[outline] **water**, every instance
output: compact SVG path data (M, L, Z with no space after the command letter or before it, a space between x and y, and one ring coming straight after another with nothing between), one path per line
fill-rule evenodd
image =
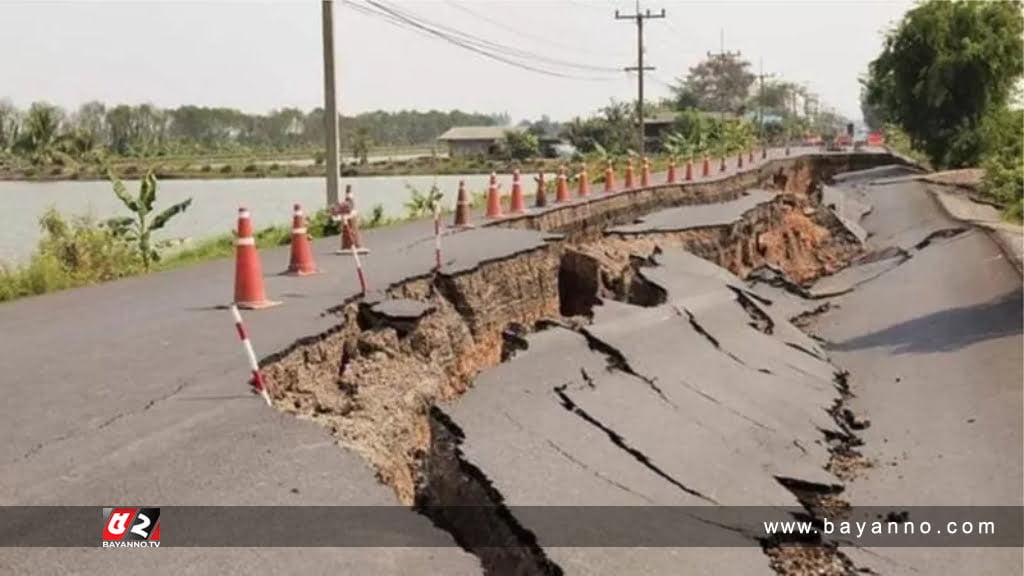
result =
M160 239L188 238L196 240L228 232L236 226L238 208L243 205L251 210L255 227L290 223L292 203L301 203L309 213L325 205L325 182L323 178L291 178L283 179L172 180L159 182L156 210L190 197L194 198L191 207L173 219L156 237ZM51 205L64 215L91 215L99 219L120 215L130 215L113 193L110 184L104 181L87 182L69 181L37 183L0 181L0 262L14 263L25 262L35 248L40 235L37 218ZM481 192L486 190L488 175L447 176L358 177L341 179L341 195L346 184L351 183L360 215L368 215L375 204L381 204L387 216L403 216L410 193L406 183L426 192L435 182L443 193L442 206L454 207L459 179L464 179L470 192ZM501 190L506 193L511 187L511 177L503 175ZM126 181L129 192L137 193L138 181Z

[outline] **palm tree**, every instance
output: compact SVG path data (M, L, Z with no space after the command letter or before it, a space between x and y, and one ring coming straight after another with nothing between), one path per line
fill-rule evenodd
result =
M16 152L28 156L33 163L38 164L51 163L55 155L55 148L62 119L59 108L44 102L37 102L32 104L28 112L17 142L14 147Z

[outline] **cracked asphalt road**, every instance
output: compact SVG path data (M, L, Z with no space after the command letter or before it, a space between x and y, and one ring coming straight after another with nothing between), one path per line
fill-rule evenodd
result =
M670 292L666 306L641 308L609 301L597 309L590 335L622 353L634 375L617 368L580 333L557 327L529 336L530 349L479 377L476 388L448 411L468 435L462 450L485 471L511 504L616 505L798 504L774 476L834 482L820 467L828 457L817 429L834 425L822 409L833 401L832 370L813 341L789 325L779 304L762 308L777 328L771 337L754 328L734 289L745 286L726 272L678 252L658 256L664 266L643 271ZM271 411L245 392L246 368L226 310L212 309L229 298L232 262L226 261L0 305L0 369L6 399L0 420L0 505L394 505L394 497L359 457L338 447L317 425ZM1021 470L1020 435L1020 312L1019 283L990 259L994 245L984 236L971 233L934 242L919 254L837 299L841 307L821 317L815 329L835 345L831 358L854 373L857 400L872 417L869 445L881 458L895 456L901 444L913 458L876 479L854 485L854 504L931 503L949 489L959 503L1020 501ZM455 546L436 549L172 549L132 558L134 570L174 574L411 573L479 574L478 560ZM258 353L269 353L334 324L319 313L356 292L350 259L330 256L335 240L315 244L317 260L330 273L307 278L268 277L268 290L286 305L246 317ZM696 574L772 574L758 547L626 549L546 547L546 552L570 574L677 573L681 564ZM913 245L948 224L908 193L900 206L893 192L914 184L898 183L870 188L876 207L861 223L876 239ZM365 234L375 253L366 259L372 284L426 273L432 262L428 222ZM20 574L84 574L123 567L123 560L96 550L0 550L0 570ZM454 270L543 245L542 234L488 229L450 236L445 248ZM880 564L876 555L865 560L885 574L930 561L921 554ZM264 272L285 269L287 250L263 252ZM974 557L993 574L1010 560L980 551ZM861 389L862 384L896 377L912 383L894 395L892 386ZM933 482L937 473L944 479L934 490L913 492L908 482ZM874 222L879 206L899 212ZM721 537L748 539L730 528ZM410 511L409 523L430 523ZM921 394L934 404L920 411Z

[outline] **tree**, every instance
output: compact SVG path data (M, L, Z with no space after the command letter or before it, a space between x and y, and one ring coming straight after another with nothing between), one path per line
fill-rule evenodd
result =
M366 165L368 162L368 154L370 146L370 141L369 130L365 127L361 126L356 131L353 147L353 156L356 157L361 165Z
M749 71L750 63L733 54L714 54L690 69L687 76L681 84L673 88L678 103L692 106L706 111L725 112L739 112L746 102L756 76Z
M614 101L600 111L599 115L584 120L576 118L563 127L563 135L579 150L584 153L593 152L598 145L612 155L626 154L637 146L636 110L633 104Z
M510 130L505 132L504 139L504 143L505 151L511 159L523 160L537 156L540 151L539 140L536 135L526 130Z
M63 112L57 107L45 102L35 102L30 107L15 146L16 151L30 157L33 163L43 164L52 162L56 155L56 144L63 119Z
M112 171L108 169L108 176L113 186L114 193L134 216L109 219L107 223L118 237L122 237L136 245L145 270L149 271L151 263L159 260L159 254L151 242L151 233L161 229L175 216L183 212L191 205L191 197L169 207L152 218L148 218L153 210L157 192L157 181L152 170L148 171L141 182L138 195L134 197L128 193L123 183Z
M996 2L927 0L908 12L898 26L887 35L882 53L870 65L866 81L866 103L883 111L885 118L899 125L907 132L913 145L926 153L935 165L956 167L976 164L985 152L985 144L977 135L985 116L1005 106L1024 70L1024 21L1019 0Z
M18 139L21 122L21 114L10 101L5 99L0 101L0 154L12 148Z
M860 94L860 105L863 121L871 131L876 132L881 131L885 124L884 111L877 106L868 101L868 93L866 87L862 86Z

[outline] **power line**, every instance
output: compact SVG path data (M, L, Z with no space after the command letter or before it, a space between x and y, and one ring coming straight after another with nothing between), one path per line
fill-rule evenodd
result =
M724 27L720 31L720 52L717 54L713 54L709 50L707 53L708 58L710 59L717 56L720 60L721 65L724 67L727 58L732 58L741 56L741 51L736 51L734 52L725 50L724 35ZM726 91L719 86L718 88L720 99L721 112L723 113L727 112Z
M644 71L654 71L654 67L644 66L644 42L643 25L645 20L652 19L663 19L667 16L663 8L659 14L652 14L649 9L641 13L639 7L639 0L636 0L636 14L624 15L615 10L615 20L634 20L637 27L637 67L625 67L625 71L636 71L638 75L638 99L637 106L639 141L639 150L640 156L645 156L645 134L644 109Z
M365 14L383 18L396 25L435 37L480 55L515 67L550 76L570 79L601 82L615 79L606 77L582 76L543 68L539 65L521 61L530 60L568 67L618 72L616 69L577 64L549 58L482 39L450 27L434 23L374 0L365 0L369 7L356 4L350 0L344 0L347 6Z
M557 48L571 50L581 54L587 54L604 58L609 56L608 55L571 45L552 41L551 39L544 36L517 29L505 24L499 20L486 16L459 3L452 0L445 0L445 3L454 8L492 25L496 27L525 38L530 38ZM601 69L609 70L606 67Z

